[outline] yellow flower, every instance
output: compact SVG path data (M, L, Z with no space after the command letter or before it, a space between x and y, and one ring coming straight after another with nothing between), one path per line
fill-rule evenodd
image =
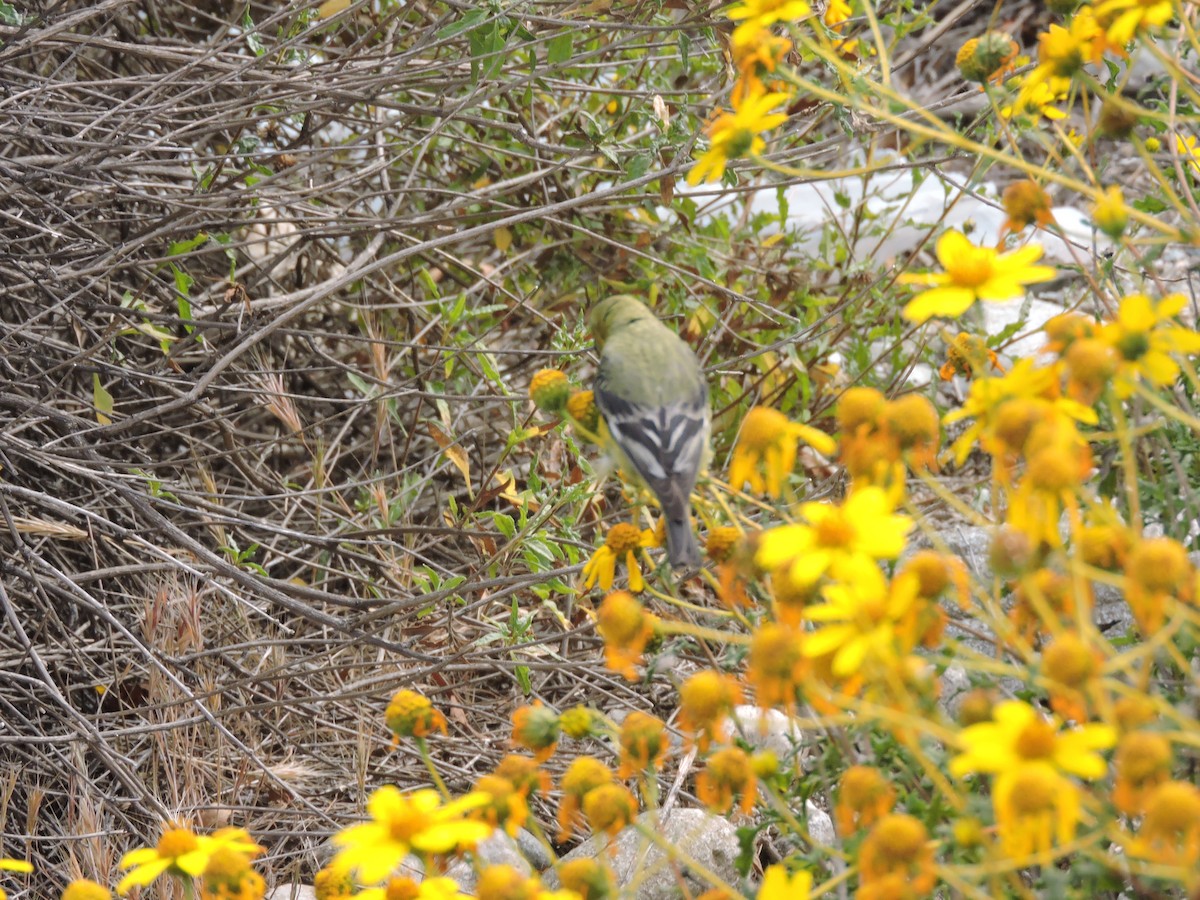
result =
M414 691L402 689L391 698L385 712L385 720L388 727L397 737L413 737L424 738L436 730L440 731L443 735L447 734L447 723L443 714L434 708L428 698Z
M734 450L729 472L730 486L739 491L748 481L753 491L779 497L783 494L784 481L794 468L798 440L803 439L820 452L829 455L837 449L832 438L817 429L790 421L782 413L768 407L756 406L747 413L743 421Z
M33 865L27 861L10 858L0 858L0 871L13 871L21 873L32 873L34 869Z
M755 688L755 699L760 707L766 708L779 706L789 710L796 705L798 692L808 670L803 650L803 631L767 622L755 628L751 643L746 672L747 681Z
M851 18L852 10L848 0L829 0L823 18L824 24L832 31L840 35L844 32L846 22ZM833 41L834 49L843 55L854 56L857 51L858 41L837 39Z
M645 589L645 583L635 554L638 549L655 546L655 537L653 531L639 531L634 525L627 523L618 523L609 529L604 543L593 555L583 569L584 589L587 590L598 584L601 590L610 591L615 577L616 562L623 558L629 571L629 589L636 593Z
M1068 114L1054 105L1066 99L1070 89L1070 79L1051 77L1045 80L1029 81L1022 84L1013 103L1001 109L1001 116L1006 119L1014 118L1032 120L1031 125L1043 117L1053 120L1065 119Z
M1032 540L1055 548L1062 543L1058 523L1063 509L1074 510L1078 508L1077 495L1093 469L1090 449L1070 420L1049 419L1034 426L1024 448L1028 467L1017 489L1012 493L1005 523L1027 535Z
M583 857L558 864L557 870L560 880L565 889L573 891L585 900L602 900L619 897L619 891L615 874L611 868L598 859Z
M661 768L669 748L665 725L658 717L636 710L629 713L622 723L618 737L621 765L618 773L620 777L643 776L647 769L656 770Z
M860 873L863 886L899 876L905 880L901 883L913 892L912 896L921 896L932 889L936 881L932 846L925 826L912 816L894 813L886 816L877 823L862 844L859 854Z
M1032 243L1010 253L1000 253L994 249L976 246L960 231L947 231L937 240L936 256L945 269L944 273L902 274L899 283L932 286L911 300L904 309L903 316L911 321L922 323L935 316L958 317L978 300L993 301L1011 300L1023 295L1027 284L1045 281L1054 277L1056 271L1052 267L1032 265L1042 254L1042 246Z
M733 806L735 794L741 794L740 810L745 814L752 812L757 796L757 781L752 762L748 754L739 747L728 747L713 753L697 777L696 788L697 797L711 812L726 815Z
M974 418L975 422L955 441L953 448L957 465L962 465L977 441L985 452L999 459L1024 447L1014 447L1011 428L1006 427L1010 413L1018 408L1009 405L1018 401L1027 408L1028 429L1041 420L1064 418L1094 426L1098 420L1095 410L1078 402L1060 396L1060 368L1056 365L1038 366L1032 358L1024 358L1017 361L1009 372L1002 376L980 378L972 383L967 400L961 408L946 414L943 422L950 424L964 418Z
M535 759L539 762L544 762L552 755L556 747L561 727L561 717L552 710L544 706L541 700L535 700L533 704L520 707L512 712L512 740L515 745L529 750L535 754Z
M743 536L741 529L733 526L717 526L710 529L705 542L705 553L711 561L722 563L729 561Z
M841 506L814 502L801 504L800 511L809 524L786 525L767 531L760 540L756 561L761 568L772 571L785 567L785 575L797 585L814 584L826 571L838 579L862 567L873 566L876 560L897 558L904 547L906 536L912 525L911 518L893 513L892 504L882 488L869 486L854 491Z
M562 796L560 801L556 819L559 826L558 839L562 841L568 840L583 821L582 808L585 797L594 790L613 783L614 775L604 764L592 757L580 756L573 760L564 773L560 785Z
M1192 169L1195 177L1200 178L1200 150L1197 146L1197 138L1190 135L1186 137L1175 135L1175 149L1186 165Z
M1050 200L1044 189L1031 179L1024 179L1009 184L1002 193L1002 203L1008 216L1004 227L1015 234L1033 223L1043 227L1054 222Z
M738 31L745 29L753 31L781 21L795 21L811 15L811 8L805 0L741 0L740 4L730 9L726 14L730 20L743 22L735 32L735 39Z
M606 665L630 681L637 679L635 666L640 660L646 645L654 635L657 620L654 615L646 611L640 602L626 591L615 591L606 596L597 614L597 630L605 643Z
M508 778L495 774L485 774L476 781L474 790L488 795L491 799L488 804L472 812L471 817L484 822L494 828L501 828L508 834L515 837L528 819L529 811L525 793L517 788Z
M786 113L771 111L790 99L785 93L765 93L758 89L733 98L733 112L722 112L714 117L705 129L710 139L710 147L687 174L687 183L697 185L704 181L717 181L723 176L728 160L760 153L766 145L760 134L782 124L787 118Z
M1101 198L1092 206L1092 221L1099 230L1114 240L1119 238L1123 233L1126 227L1128 219L1128 209L1125 204L1122 189L1117 185L1111 185L1103 191Z
M200 895L201 900L262 900L265 893L265 880L251 868L249 857L227 847L215 852L210 859L202 875Z
M1018 46L1006 32L988 31L979 37L970 39L961 46L956 54L955 63L960 73L966 80L986 84L990 81L998 84L1012 70L1014 61L1019 51Z
M536 372L530 382L529 395L539 409L546 412L557 414L562 411L571 393L571 384L563 372L552 369L543 369Z
M215 854L222 849L229 849L250 858L262 850L242 828L222 828L210 836L197 835L185 827L167 828L155 846L136 849L125 854L119 864L122 869L131 869L117 885L117 893L124 894L133 886L147 886L164 874L190 879L201 875Z
M571 418L582 427L585 439L590 440L589 435L597 435L600 429L599 422L600 413L595 401L594 392L590 390L581 390L573 393L566 402L566 411Z
M1003 371L997 354L987 346L984 338L965 332L960 332L951 342L947 348L947 360L939 370L939 376L944 381L951 381L957 374L971 380L976 373L985 371L989 366L996 371Z
M1139 816L1144 812L1147 799L1154 789L1169 780L1173 759L1171 748L1166 737L1158 733L1143 731L1131 731L1123 736L1114 755L1114 767L1116 774L1113 795L1114 803L1120 811L1130 816Z
M581 896L570 890L560 890L552 891L545 889L537 875L527 875L506 864L486 865L480 873L474 895L479 900L582 900Z
M713 670L701 670L688 678L679 689L679 727L691 740L694 736L701 752L706 751L712 740L718 736L718 729L733 709L742 699L742 692L736 678Z
M1094 7L1097 20L1105 30L1109 41L1120 46L1127 44L1137 33L1166 23L1174 16L1174 3L1170 0L1102 0Z
M1073 839L1078 821L1080 804L1077 786L1061 775L1048 761L1036 760L1005 772L997 778L993 791L993 803L998 831L1007 856L1015 859L1066 845Z
M614 783L600 786L590 791L583 797L582 808L584 816L593 832L604 832L612 838L624 828L632 823L638 812L638 802L630 790L623 785Z
M559 718L562 733L573 739L580 740L594 736L599 737L607 733L604 724L603 716L597 710L585 705L577 705L564 711Z
M1170 538L1139 539L1128 553L1125 566L1126 584L1125 589L1126 599L1139 626L1147 636L1162 628L1168 604L1180 601L1189 602L1194 594L1195 571L1183 546Z
M400 876L389 879L386 884L359 892L353 895L354 900L472 900L471 895L461 893L458 885L453 879L446 877L425 878L418 882L406 877Z
M1200 860L1200 789L1191 784L1178 781L1169 781L1157 787L1148 798L1138 838L1129 849L1131 854L1171 865L1195 867Z
M351 872L344 867L330 864L320 869L315 875L313 881L313 891L317 900L345 900L355 895L355 887Z
M1171 357L1172 353L1200 353L1200 334L1171 322L1185 307L1187 301L1183 294L1168 295L1156 303L1143 294L1133 294L1121 299L1116 320L1104 324L1098 331L1098 338L1114 347L1121 356L1113 385L1118 397L1124 398L1132 394L1136 382L1141 378L1158 388L1173 384L1179 373L1179 364Z
M505 756L493 771L495 775L505 778L527 797L535 794L542 795L548 793L551 788L550 776L541 768L537 759L529 757L510 754Z
M812 874L806 870L798 870L790 874L782 864L776 864L767 868L764 873L763 881L756 896L757 900L809 900L812 888Z
M834 814L838 829L844 838L848 838L863 829L871 827L874 823L893 810L896 799L896 792L889 781L878 768L857 765L849 768L842 775L839 783L838 798L834 808Z
M78 879L71 882L62 892L60 900L111 900L111 893L108 889L97 883L88 879Z
M785 38L775 35L765 26L752 31L737 30L731 42L731 49L735 65L741 75L740 81L745 85L743 92L753 92L761 83L758 78L764 73L774 72L792 47L791 42Z
M390 785L373 792L366 807L372 821L346 828L334 836L333 843L341 849L334 858L334 865L355 870L360 880L372 884L380 882L390 875L400 862L411 852L427 855L452 853L470 849L494 831L486 823L466 819L465 815L491 801L487 794L473 793L444 805L437 791L430 789L420 790L406 794Z
M1112 727L1101 724L1090 724L1067 731L1060 731L1058 719L1044 719L1032 706L1020 701L1007 701L994 707L993 721L970 726L960 731L960 741L965 750L950 761L950 772L956 776L972 773L1003 773L1040 759L1058 770L1090 780L1102 777L1107 771L1105 760L1095 751L1112 747L1117 737Z
M919 583L915 576L899 578L890 585L878 568L864 566L851 577L825 587L822 592L825 603L806 608L804 617L820 627L805 638L804 653L811 657L831 657L831 670L838 678L847 678L859 672L866 662L886 666L894 663L915 646L915 637L903 638L902 620L909 618L914 609Z

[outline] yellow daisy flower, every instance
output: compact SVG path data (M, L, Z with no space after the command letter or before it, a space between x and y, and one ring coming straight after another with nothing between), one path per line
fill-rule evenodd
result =
M1001 301L1022 297L1027 284L1046 281L1056 276L1052 267L1033 265L1042 255L1042 246L1031 243L1013 252L1001 253L994 249L976 246L960 231L947 231L936 242L936 256L946 272L901 274L899 283L931 287L911 300L904 308L903 316L910 321L922 323L935 316L958 317L978 300Z
M737 438L729 471L730 486L739 491L748 481L751 490L778 498L782 495L785 479L794 469L798 441L803 440L825 455L831 455L836 449L836 443L827 434L809 426L791 422L782 413L767 407L755 406L746 414Z
M715 116L705 128L711 142L709 150L703 154L687 175L687 182L692 185L720 180L729 160L758 154L765 148L765 140L759 135L787 121L787 113L771 111L790 99L785 93L766 93L759 89L734 98L733 112L724 111Z
M1173 353L1193 354L1200 351L1200 334L1172 322L1188 303L1184 294L1167 295L1156 303L1143 294L1133 294L1121 299L1116 320L1105 324L1099 329L1098 338L1116 349L1120 357L1114 383L1116 394L1123 399L1133 393L1133 386L1139 380L1144 380L1154 386L1161 387L1173 384L1180 371L1179 364L1171 357Z
M333 866L355 870L360 880L372 885L386 879L410 852L422 854L447 854L469 849L494 831L487 823L465 818L468 813L490 802L490 796L480 793L472 793L444 805L437 790L427 789L404 794L394 786L385 786L374 792L368 802L367 809L372 821L348 827L334 836L333 843L341 848L333 860Z
M769 530L762 536L756 557L757 565L768 571L783 569L787 577L796 585L814 584L827 571L839 579L862 567L873 567L876 560L897 558L904 547L906 535L912 526L911 518L893 513L893 506L884 490L873 485L853 491L841 506L817 502L801 503L800 512L808 524L787 525Z
M583 569L584 589L588 590L598 584L602 591L610 591L615 578L616 563L624 559L629 573L629 590L635 593L643 591L646 585L637 559L637 551L644 547L653 547L658 545L654 531L639 531L634 525L627 523L617 523L607 533L604 544L596 550Z
M1150 28L1166 24L1174 15L1174 3L1170 0L1103 0L1095 6L1095 18L1105 30L1110 41L1114 44L1124 46L1138 33Z
M134 886L147 886L164 874L187 879L195 878L202 874L215 854L223 850L230 850L250 859L263 849L255 844L246 831L240 828L223 828L209 836L196 834L186 827L171 827L166 829L155 846L139 848L124 854L119 864L122 869L131 869L117 885L117 892L124 895Z
M777 864L765 869L763 881L756 896L757 900L809 900L812 888L812 874L805 870L798 870L789 874L785 866Z
M965 751L950 761L950 772L956 776L977 773L998 774L1014 770L1030 762L1041 760L1053 766L1055 770L1090 780L1102 777L1107 771L1107 764L1097 751L1111 747L1116 743L1116 732L1109 725L1091 724L1061 732L1059 719L1044 717L1030 705L1021 701L1009 701L998 705L993 709L993 721L971 725L960 732L960 740Z

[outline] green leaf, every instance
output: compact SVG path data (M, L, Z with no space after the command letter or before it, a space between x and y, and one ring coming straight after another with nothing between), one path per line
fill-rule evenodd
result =
M178 267L172 264L173 273L176 290L176 302L177 310L186 330L190 335L194 330L192 309L190 303L190 288L194 282L191 276Z
M182 241L174 242L169 245L168 252L168 256L177 256L185 254L201 246L209 240L209 235L204 232L200 232L192 238Z
M548 44L547 51L549 64L553 65L568 61L573 54L573 37L569 32L555 36Z
M474 28L486 19L489 14L489 10L482 8L477 8L469 11L458 21L442 29L436 33L436 37L441 40L452 37Z
M638 178L645 174L648 170L651 162L651 155L647 152L643 152L635 155L630 161L627 168L627 176L630 181Z
M259 35L256 27L249 10L249 4L247 4L246 11L243 17L243 26L247 45L257 58L264 55L266 51L265 46Z
M113 397L102 385L98 373L93 373L93 404L95 408L97 422L102 425L111 424L112 420L111 416L113 412Z

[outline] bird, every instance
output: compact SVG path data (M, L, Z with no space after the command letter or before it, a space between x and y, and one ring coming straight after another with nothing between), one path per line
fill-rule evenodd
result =
M657 498L666 521L668 559L673 567L694 567L700 564L700 552L691 522L691 493L708 457L711 420L707 382L699 362L689 346L635 296L614 295L595 304L588 318L600 356L592 392L602 421L601 438L616 463L628 474L636 475Z

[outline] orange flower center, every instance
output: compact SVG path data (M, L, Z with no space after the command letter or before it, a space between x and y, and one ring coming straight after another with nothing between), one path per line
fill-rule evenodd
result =
M1200 828L1200 791L1188 784L1175 782L1165 784L1158 789L1149 804L1144 826L1146 831L1159 835L1177 834Z
M641 545L641 533L636 527L628 523L618 523L611 528L606 537L606 545L614 554L619 557L630 551L635 550Z
M422 813L414 808L410 807L389 820L388 824L389 836L399 843L410 844L413 837L419 834L433 823L429 814Z
M881 857L889 862L888 869L905 866L917 860L924 848L928 835L920 822L907 816L894 815L881 820L873 835Z
M956 286L975 288L985 283L992 277L995 268L992 254L986 248L971 248L946 265L947 271Z
M759 406L753 408L746 414L739 437L739 443L752 450L762 452L777 443L786 432L789 424L786 416L774 409Z
M853 525L839 510L835 510L816 525L817 543L823 547L847 547L855 537L856 531Z
M175 859L197 849L198 843L196 836L189 830L184 828L176 828L165 831L156 846L159 857L166 859Z
M1056 738L1056 729L1047 721L1034 721L1025 726L1018 737L1016 743L1016 749L1018 754L1026 760L1045 759L1051 757L1054 751Z
M1056 796L1060 789L1059 780L1053 772L1040 765L1022 770L1016 777L1011 798L1013 809L1021 816L1043 813L1054 809Z

